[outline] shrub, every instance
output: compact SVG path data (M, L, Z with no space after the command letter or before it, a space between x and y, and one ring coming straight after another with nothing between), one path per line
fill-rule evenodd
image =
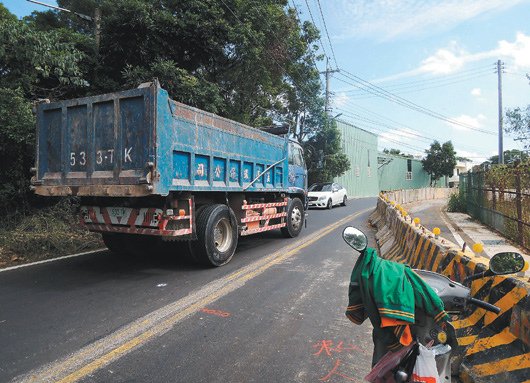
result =
M4 220L0 229L0 267L15 264L36 261L56 257L97 248L104 247L99 234L91 233L80 226L78 215L78 203L76 199L62 199L52 206L22 214L12 215Z
M456 212L467 213L467 206L466 197L464 193L460 192L459 193L455 193L450 196L447 207L447 211L450 212Z

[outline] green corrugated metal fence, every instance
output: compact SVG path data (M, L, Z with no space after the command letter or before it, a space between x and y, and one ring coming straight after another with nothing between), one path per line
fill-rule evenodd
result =
M351 165L350 170L340 177L337 177L334 181L340 183L346 188L349 197L366 197L377 196L379 191L378 183L377 164L377 135L341 121L337 121L337 126L341 133L344 153L348 156Z

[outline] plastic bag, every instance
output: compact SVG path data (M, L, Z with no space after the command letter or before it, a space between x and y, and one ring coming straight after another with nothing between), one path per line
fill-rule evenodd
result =
M419 351L413 371L412 381L420 383L441 383L438 373L435 358L435 354L433 350L426 347L419 343Z

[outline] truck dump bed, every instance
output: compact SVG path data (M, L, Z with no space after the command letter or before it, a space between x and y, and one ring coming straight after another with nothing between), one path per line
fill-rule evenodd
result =
M146 87L102 95L39 105L37 109L37 167L33 182L36 194L47 195L125 196L166 195L172 191L240 191L246 188L250 191L287 191L288 162L287 157L288 143L286 139L256 129L168 99L168 93L155 84Z

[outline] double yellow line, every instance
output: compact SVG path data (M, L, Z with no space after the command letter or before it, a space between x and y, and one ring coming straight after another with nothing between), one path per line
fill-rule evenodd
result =
M180 321L242 286L248 281L261 274L271 267L280 263L312 244L347 222L373 209L371 208L350 215L315 233L308 239L300 239L293 244L253 263L221 279L210 283L191 295L155 311L139 319L119 330L63 359L33 371L17 379L16 382L44 382L73 383L89 375L106 365L118 359L137 347L141 346L152 338L164 334Z

